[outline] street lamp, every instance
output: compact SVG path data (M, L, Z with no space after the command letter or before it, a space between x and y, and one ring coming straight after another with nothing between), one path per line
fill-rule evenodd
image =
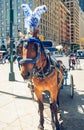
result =
M10 70L9 77L9 81L15 81L15 75L13 71L13 41L12 32L13 18L13 13L12 4L12 0L10 0Z

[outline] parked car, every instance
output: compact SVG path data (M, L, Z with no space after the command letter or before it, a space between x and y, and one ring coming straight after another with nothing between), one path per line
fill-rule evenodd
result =
M82 49L76 51L78 52L76 54L78 58L83 59L84 59L84 50L80 50Z

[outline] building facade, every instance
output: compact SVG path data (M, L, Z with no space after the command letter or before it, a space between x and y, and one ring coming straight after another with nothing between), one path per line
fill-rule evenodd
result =
M64 4L60 1L60 33L59 31L60 44L62 44L64 46L70 46L70 41L71 43L70 39L71 41L71 27L70 29L71 25L70 27L71 19L70 12Z
M33 1L31 0L21 0L23 1L19 0L12 0L13 17L13 28L12 26L13 30L13 34L12 34L14 39L16 39L17 41L18 35L18 29L19 29L23 30L21 31L24 32L24 21L23 10L21 8L21 4L24 3L29 3L30 7L33 8ZM4 39L4 41L7 37L8 35L9 37L10 31L10 0L4 0L6 1L0 0L0 13L1 11L0 16L0 39Z
M84 12L84 0L79 0L79 5L83 12Z
M24 23L24 16L25 18L23 11L21 7L21 4L26 3L24 4L29 4L30 7L33 11L37 6L45 4L47 6L47 10L46 13L42 14L42 16L40 24L40 28L39 35L42 35L46 38L44 39L49 39L54 41L54 45L58 45L59 43L59 13L60 9L59 2L61 0L51 0L53 1L49 0L48 1L46 0L12 0L13 17L13 25L12 30L13 28L12 35L15 41L19 40L18 39L18 29L22 29L20 30L24 33L26 29L25 30ZM4 0L6 1L0 0L0 13L1 11L0 16L0 38L2 42L2 40L6 41L6 39L9 35L10 33L10 0Z
M80 47L84 49L84 13L80 8L79 17L79 33L80 35L79 34L80 38Z
M75 43L78 44L79 44L79 4L78 0L62 0L62 1L65 5L70 11L71 15L71 44Z
M59 1L61 0L51 0L53 1L49 0L48 1L46 0L36 0L36 7L40 5L41 5L45 4L47 7L47 11L44 15L41 20L40 27L40 31L41 29L40 34L45 36L46 39L49 39L54 41L54 45L58 45L59 43L59 18L60 8L59 8L60 6Z

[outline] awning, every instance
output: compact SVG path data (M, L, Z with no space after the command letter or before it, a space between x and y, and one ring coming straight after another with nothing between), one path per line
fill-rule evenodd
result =
M45 48L52 52L55 51L57 51L57 48L53 47L47 47Z
M61 45L55 47L58 49L63 49L63 46Z
M46 40L42 41L41 41L44 47L52 47L52 41Z

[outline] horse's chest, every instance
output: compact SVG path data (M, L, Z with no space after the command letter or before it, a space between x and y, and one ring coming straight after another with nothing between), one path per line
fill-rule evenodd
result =
M53 87L56 86L57 86L57 73L53 73L53 75L47 78L41 79L33 79L34 85L34 87L37 87L41 89L44 88L45 90L49 90L48 89Z

